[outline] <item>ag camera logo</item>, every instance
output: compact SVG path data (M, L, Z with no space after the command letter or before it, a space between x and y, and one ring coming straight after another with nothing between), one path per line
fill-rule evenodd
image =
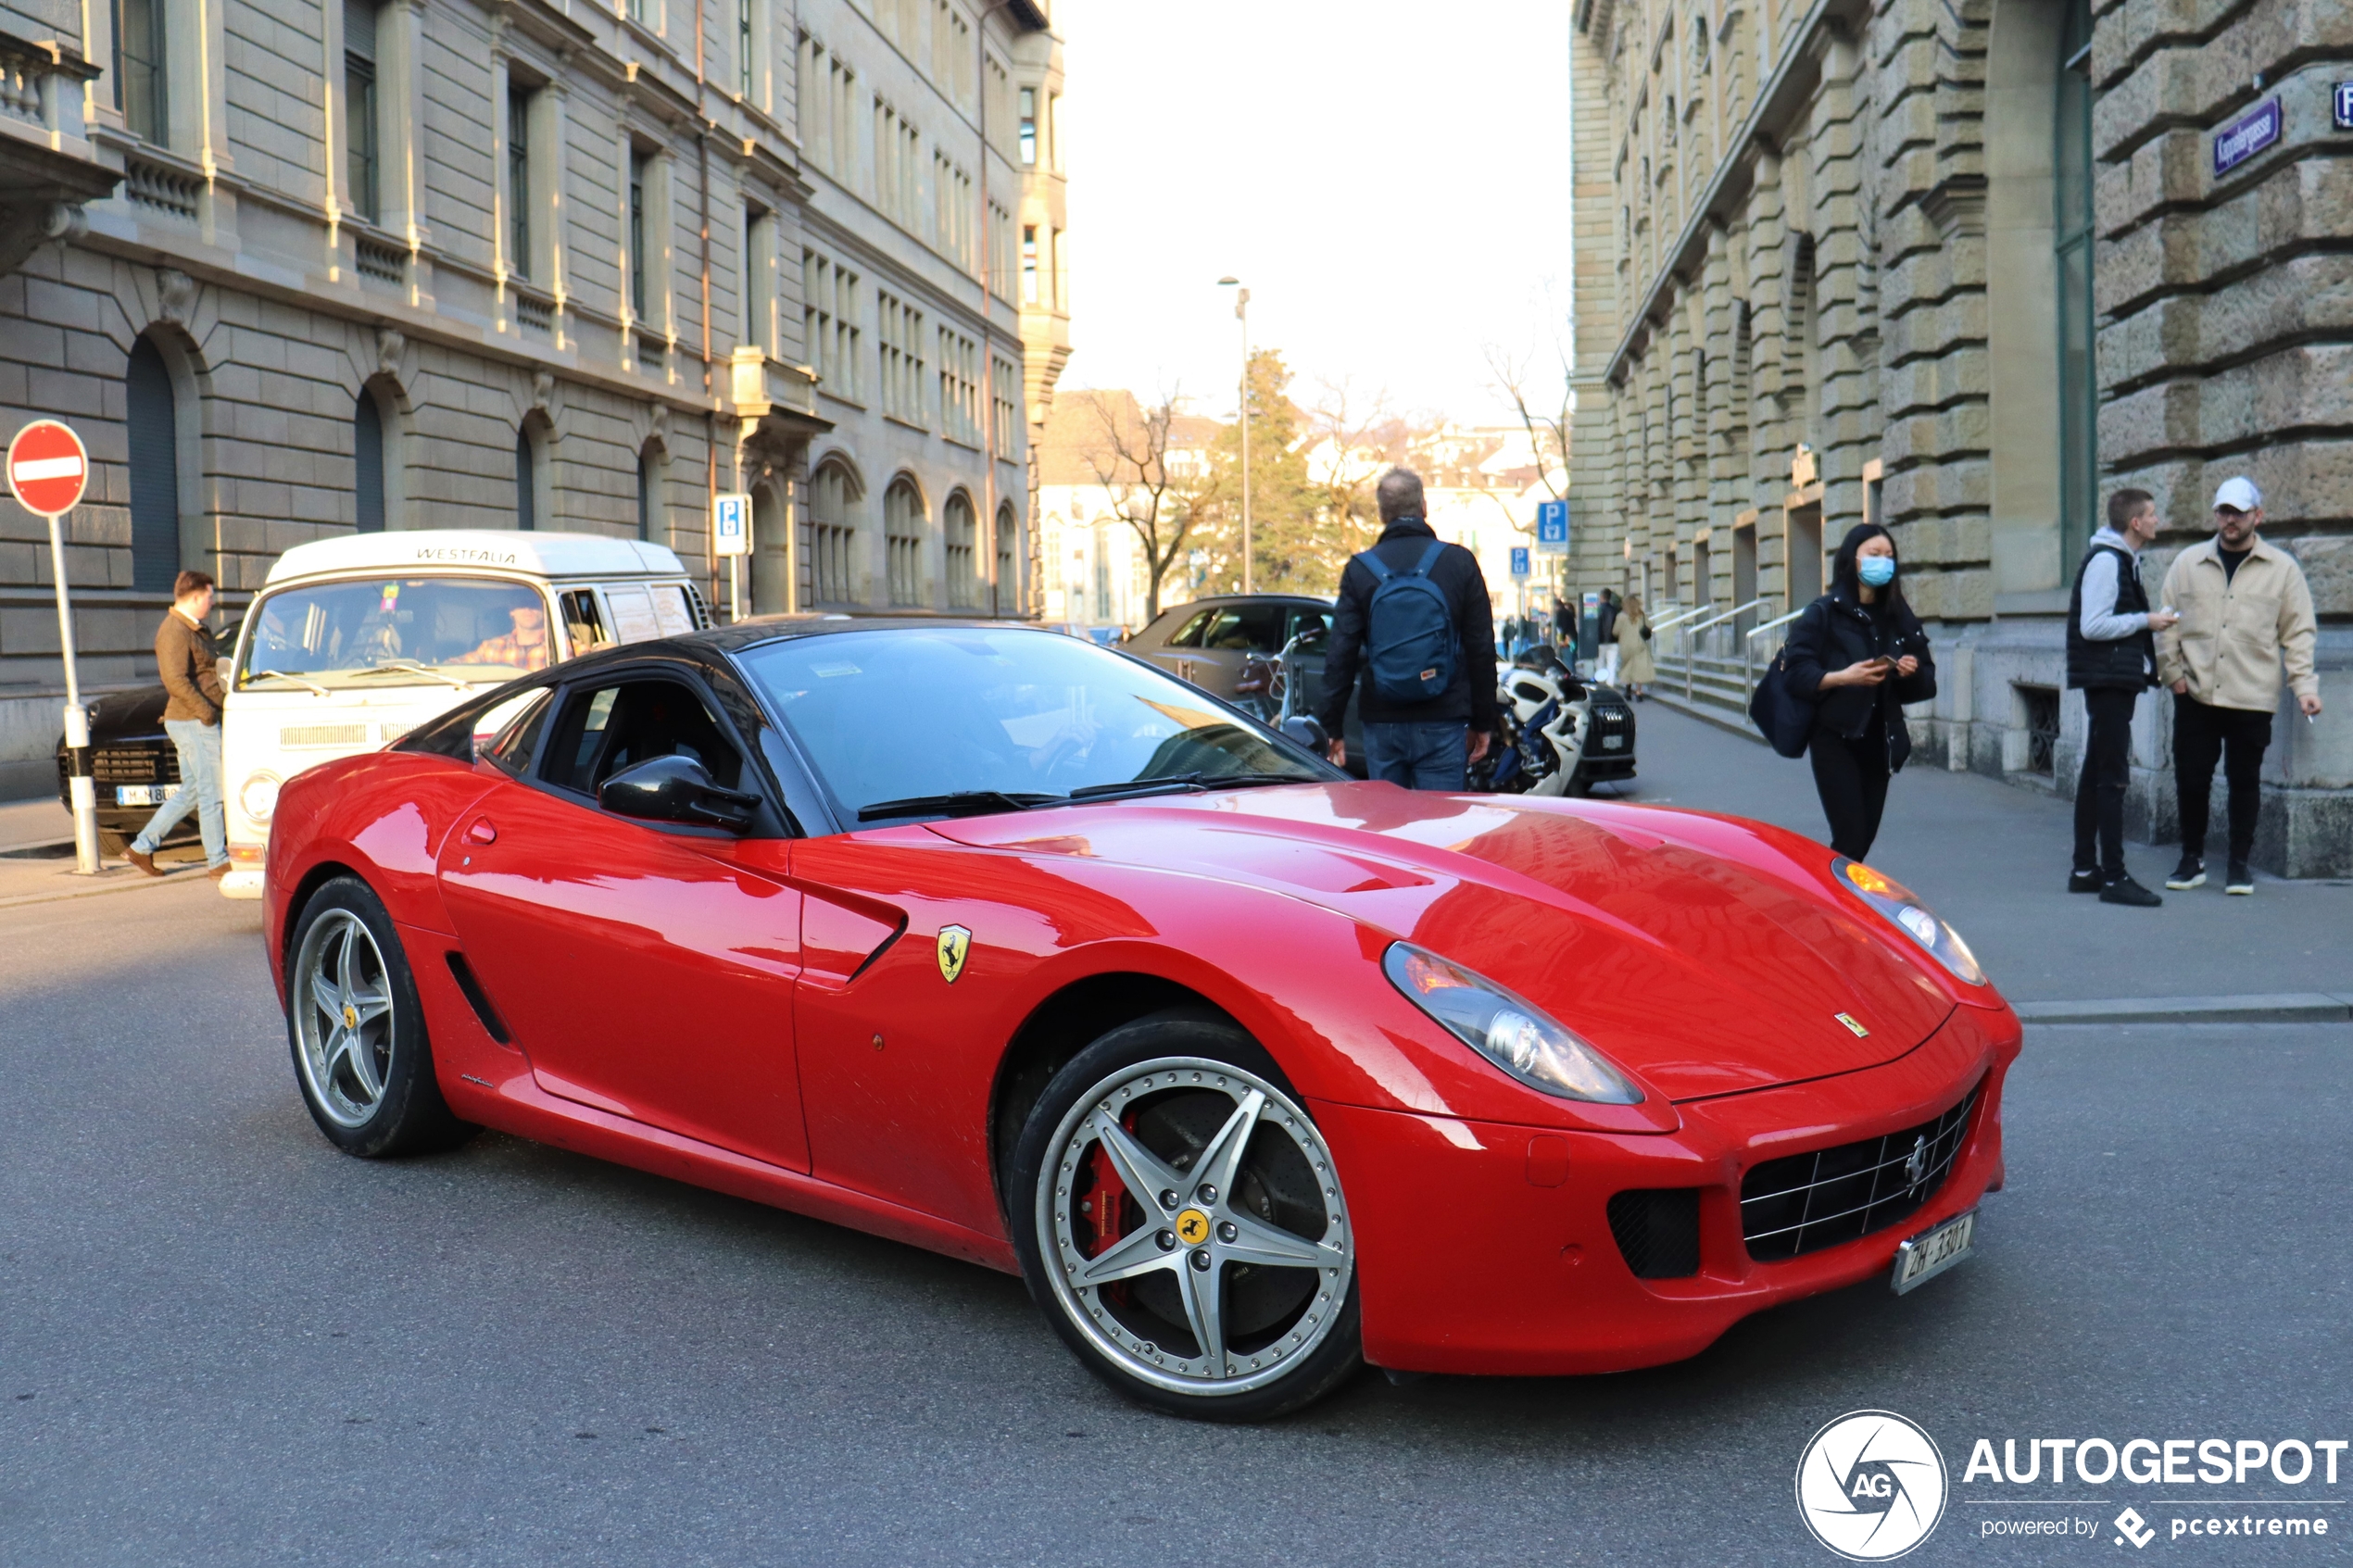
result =
M1926 1539L1940 1522L1947 1502L1947 1474L1940 1451L1924 1428L1893 1411L1864 1410L1843 1415L1818 1430L1805 1448L1796 1471L1795 1493L1801 1517L1813 1536L1831 1552L1854 1562L1884 1562L1904 1556Z

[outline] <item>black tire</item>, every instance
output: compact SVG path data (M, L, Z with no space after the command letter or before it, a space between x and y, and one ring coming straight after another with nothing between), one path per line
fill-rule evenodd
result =
M1271 1057L1230 1021L1179 1011L1151 1015L1100 1037L1053 1076L1030 1111L1009 1164L1008 1198L1014 1243L1031 1296L1080 1361L1118 1392L1140 1404L1186 1418L1246 1424L1280 1417L1320 1399L1362 1369L1361 1313L1351 1224L1319 1133ZM1207 1174L1217 1146L1185 1128L1214 1126L1256 1093L1264 1105L1233 1166L1232 1192L1217 1196L1204 1181L1166 1214L1143 1212L1131 1182L1109 1197L1139 1218L1104 1238L1093 1260L1075 1253L1060 1224L1079 1225L1076 1211L1104 1200L1101 1187L1086 1187L1095 1161L1111 1158L1085 1131L1092 1115L1119 1096L1136 1141L1191 1181ZM1167 1258L1194 1261L1217 1301L1219 1357L1212 1362L1177 1306L1195 1276L1174 1265L1103 1286L1073 1284L1067 1270L1154 1238ZM1259 1236L1283 1236L1286 1246L1325 1250L1338 1269L1236 1261L1222 1255L1227 1243L1250 1247L1253 1217ZM1205 1369L1171 1386L1175 1370L1193 1367L1176 1335ZM1081 1198L1057 1184L1075 1169ZM1176 1248L1172 1238L1191 1223L1202 1229ZM1263 1321L1242 1332L1253 1311Z
M118 831L100 826L97 835L100 853L104 858L119 859L125 858L131 840L129 836Z
M1591 794L1594 781L1581 765L1573 770L1563 790L1563 797L1567 798L1587 798Z
M455 1117L438 1089L423 1013L410 969L388 912L366 883L346 874L320 886L301 910L287 951L285 1012L297 1085L314 1121L326 1137L346 1154L371 1159L435 1151L460 1145L480 1129Z

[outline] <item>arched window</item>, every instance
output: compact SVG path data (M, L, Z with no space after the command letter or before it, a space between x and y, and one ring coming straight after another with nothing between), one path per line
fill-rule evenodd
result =
M974 608L979 604L975 512L969 496L960 489L950 496L944 510L945 556L950 605L957 608Z
M912 480L903 475L891 483L885 496L887 566L889 602L894 605L912 606L925 602L925 577L922 556L924 517L919 495Z
M848 471L838 463L826 463L812 475L810 483L813 597L819 604L842 604L855 601L853 565L854 530L850 519L856 490Z
M527 416L518 432L516 446L516 498L518 529L529 532L554 521L547 445L548 433L541 415Z
M791 542L786 521L782 478L750 484L752 555L749 564L753 613L767 614L795 609Z
M2061 37L2053 143L2054 233L2057 266L2059 421L2061 561L2073 561L2088 542L2097 507L2096 410L2098 402L2093 282L2093 193L2091 52L2092 24L2090 0L2068 0Z
M170 593L181 566L177 407L170 369L153 340L144 335L135 342L125 373L132 521L132 587L140 591Z
M364 386L358 395L354 414L356 472L356 531L369 533L384 531L386 521L384 458L384 438L381 410L373 395Z

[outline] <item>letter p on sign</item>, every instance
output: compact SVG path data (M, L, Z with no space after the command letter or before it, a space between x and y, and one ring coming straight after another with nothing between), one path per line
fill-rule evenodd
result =
M85 448L77 434L63 423L39 420L22 428L9 445L6 458L8 484L15 498L27 511L52 519L75 508L85 491L89 466Z

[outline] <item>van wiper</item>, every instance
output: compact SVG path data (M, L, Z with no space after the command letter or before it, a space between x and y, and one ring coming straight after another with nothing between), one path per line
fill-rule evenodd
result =
M413 660L404 659L390 659L381 661L366 669L354 671L355 677L365 677L385 671L421 674L444 683L462 691L471 691L473 684L458 680L432 668Z
M324 685L302 676L274 670L248 671L245 679L248 684L254 680L271 678L285 680L298 684L321 696L333 695Z
M919 815L978 815L1027 809L1038 806L1062 803L1065 797L1058 795L1016 793L990 790L976 790L909 797L874 803L860 809L857 814L861 822Z

